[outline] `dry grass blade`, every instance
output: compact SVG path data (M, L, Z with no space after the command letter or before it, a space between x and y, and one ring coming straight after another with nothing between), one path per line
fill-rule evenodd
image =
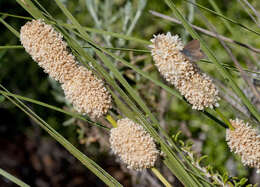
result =
M260 20L260 15L256 9L246 0L243 0L246 5L252 10L258 19L258 23Z
M197 26L192 24L190 24L192 28L196 29L198 31L202 32L202 33L207 35L210 36L217 38L217 37L222 40L226 42L232 43L246 48L256 53L260 53L260 49L253 47L247 44L242 43L231 39L222 35L219 34L218 36L213 32L210 31ZM182 24L181 21L178 20L169 16L165 15L155 11L151 10L150 9L150 13L153 15L164 19L175 23L178 24Z
M203 6L200 4L191 2L187 0L183 0L186 1L186 2L191 4L195 6L196 6L201 9L211 13L222 18L223 19L228 21L229 22L237 25L244 29L257 35L260 35L260 32L255 30L250 27L240 23L241 22L228 18L230 17L223 16L225 15L218 13L220 12L216 12L208 8ZM210 0L211 4L212 2L215 3L215 1L211 0Z
M248 10L246 6L245 6L241 0L238 0L238 1L247 13L250 17L256 24L259 28L260 26L259 22L255 19L255 18ZM246 2L249 4L247 1ZM245 4L245 1L244 2Z

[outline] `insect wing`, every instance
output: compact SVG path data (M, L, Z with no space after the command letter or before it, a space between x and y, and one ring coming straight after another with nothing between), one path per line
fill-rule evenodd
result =
M189 42L188 43L184 48L183 50L185 50L188 51L186 50L191 51L195 51L200 49L200 44L198 40L193 40Z
M181 52L190 60L193 61L198 61L203 58L205 57L205 55L200 49L200 44L198 40L193 40L191 41L185 46Z

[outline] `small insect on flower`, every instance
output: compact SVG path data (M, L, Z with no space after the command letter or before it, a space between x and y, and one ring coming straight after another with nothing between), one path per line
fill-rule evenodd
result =
M184 47L183 43L178 35L171 35L171 33L166 34L162 34L154 35L154 38L151 39L152 45L148 46L151 48L151 54L155 62L155 66L157 67L159 71L168 82L174 85L192 106L193 109L199 110L203 110L209 107L211 108L219 106L218 101L220 99L218 96L218 91L212 80L205 74L201 73L196 63L192 62L197 61L204 57L204 54L200 50L200 44L198 40L194 40L190 42Z
M194 62L198 61L206 57L204 53L201 51L200 46L200 42L197 40L193 40L191 41L187 44L186 45L183 49L183 50L180 51L183 55L191 61Z

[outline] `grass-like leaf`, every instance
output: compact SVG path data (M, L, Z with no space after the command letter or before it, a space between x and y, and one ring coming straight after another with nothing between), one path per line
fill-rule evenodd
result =
M244 25L237 21L231 19L223 15L212 10L197 3L194 3L187 0L184 0L187 2L194 5L195 6L204 10L211 13L224 19L243 28L246 30L251 32L259 36L260 36L260 32L254 30L249 27Z
M95 122L91 120L88 118L82 116L78 114L64 110L55 106L49 104L36 100L26 97L15 94L9 93L11 92L7 92L0 90L0 93L3 94L16 98L33 103L50 109L53 110L63 113L72 117L75 118L82 120L92 125L93 125L107 129L109 129L109 128L97 122Z
M6 178L13 182L14 183L21 187L30 187L30 186L22 181L16 177L12 175L4 170L0 168L0 175L1 175Z
M15 36L19 38L19 32L17 31L10 25L1 18L0 17L0 22L6 26Z

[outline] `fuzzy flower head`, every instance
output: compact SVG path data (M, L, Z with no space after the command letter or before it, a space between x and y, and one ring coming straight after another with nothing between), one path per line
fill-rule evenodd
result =
M193 107L191 108L199 110L203 110L208 107L212 108L218 106L218 100L220 99L218 96L218 91L210 78L205 74L200 73L199 69L196 64L191 62L183 55L181 51L184 47L178 35L173 36L170 33L155 35L153 39L151 39L152 45L148 46L151 48L151 53L155 62L155 64L159 71L166 80L170 83L174 85Z
M67 49L67 44L62 39L62 35L54 30L52 26L46 24L40 20L34 20L26 23L21 29L21 35L20 33L21 42L25 49L32 57L44 70L52 78L61 83L67 99L72 102L73 106L79 113L86 114L93 118L98 118L105 114L111 106L111 98L102 81L97 78L93 73L82 66L79 65L75 58Z
M117 121L117 127L112 129L110 133L110 139L109 139L111 146L113 152L120 157L123 162L127 164L128 168L138 170L142 170L146 168L150 168L154 166L157 159L159 153L152 138L143 128L143 127L138 124L127 118L122 119Z
M260 135L258 135L257 130L251 127L250 127L248 123L244 123L242 120L237 119L233 120L230 120L232 126L236 129L232 130L228 129L226 132L226 139L227 143L231 150L232 151L240 156L243 164L248 166L250 167L254 167L258 169L257 171L259 174L260 170Z
M165 34L154 35L154 39L151 39L152 43L153 44L149 46L151 49L151 53L155 62L155 64L157 67L159 71L164 77L166 80L172 84L176 84L179 80L180 79L190 77L196 73L197 71L195 64L189 62L185 57L180 51L182 50L184 46L180 39L178 35L176 35L172 36L169 32L165 35Z
M185 79L181 80L177 86L176 84L176 86L180 92L187 100L192 106L192 109L200 110L204 110L204 108L211 107L209 108L217 107L219 106L218 101L220 99L218 95L218 91L212 81L207 75L203 73L204 74L195 73L189 80L185 80Z
M103 81L97 78L93 73L82 66L78 66L78 67L75 71L75 75L69 80L63 83L62 85L66 98L71 102L76 110L80 113L87 114L93 118L98 118L106 114L108 110L112 107L112 103L111 96L105 87Z
M46 24L40 20L32 20L21 27L20 38L22 44L25 49L39 65L39 66L43 68L45 72L49 74L50 77L61 83L65 82L65 81L70 79L74 75L74 71L77 67L77 64L73 55L69 53L67 49L67 45L62 39L62 35L54 30L53 26Z

